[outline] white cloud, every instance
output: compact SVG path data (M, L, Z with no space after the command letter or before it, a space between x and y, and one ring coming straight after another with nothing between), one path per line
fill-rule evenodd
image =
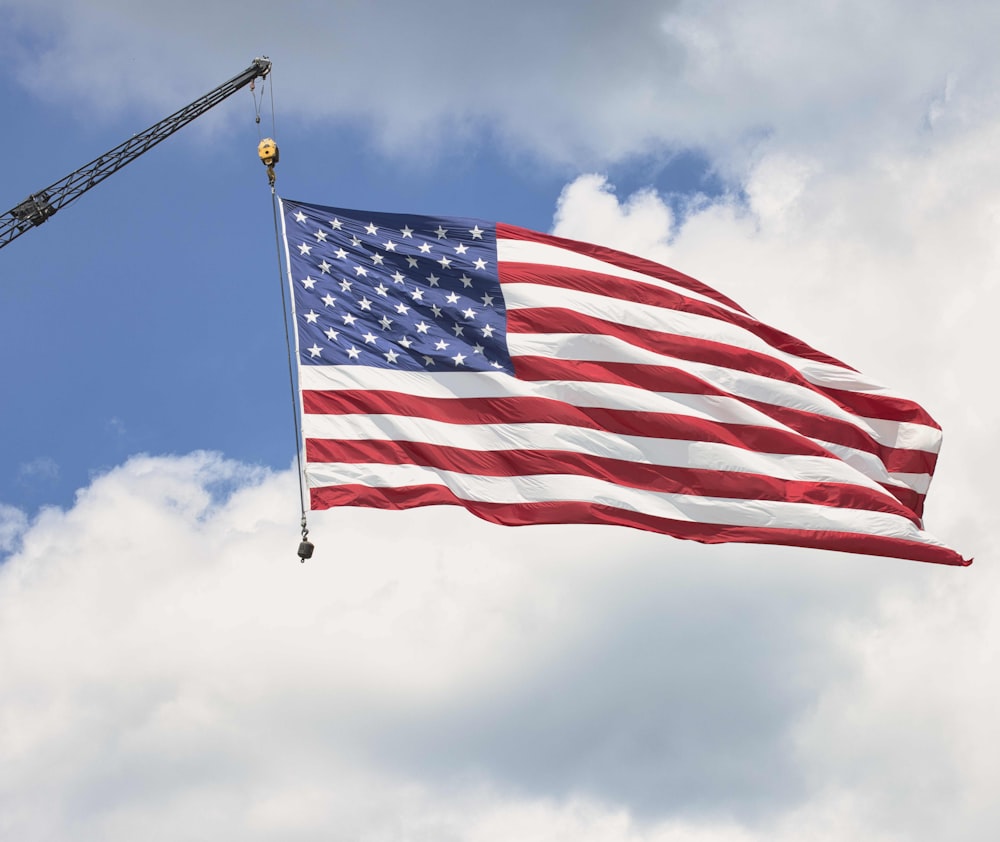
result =
M992 809L974 775L993 771L987 747L971 738L998 693L992 673L967 671L983 649L960 665L946 658L952 644L968 646L975 627L992 626L987 598L969 584L969 571L775 548L703 547L624 530L544 527L504 530L447 508L393 514L349 509L311 515L318 555L303 566L295 558L298 516L294 478L230 463L209 453L183 457L138 457L92 482L68 511L46 510L28 525L14 512L21 547L0 566L0 815L11 838L127 839L146 828L153 838L192 839L211 833L248 838L327 839L333 827L347 838L543 838L724 841L802 839L801 825L837 811L841 830L865 829L873 839L899 817L873 815L921 794L914 781L876 775L877 763L893 774L920 749L935 750L937 767L982 793L962 817L972 826ZM921 689L923 700L910 720L898 716L909 686ZM883 650L907 667L903 679L879 669ZM946 683L929 682L922 668L948 669ZM955 702L972 689L982 700L971 708ZM843 804L861 800L866 811L844 812Z
M807 4L784 0L763 4L645 0L622 5L516 1L468 10L451 2L405 3L284 4L280 13L264 2L139 4L110 0L3 0L7 37L0 40L14 77L40 95L80 108L88 116L136 102L149 104L153 116L241 70L260 51L275 60L275 84L281 113L307 119L359 120L372 128L383 147L402 154L485 135L546 159L587 167L666 147L704 149L731 178L743 177L758 148L821 149L824 155L859 161L875 148L919 141L922 135L980 121L995 111L1000 65L992 40L1000 13L994 5L974 0L947 4L893 0Z
M28 484L55 480L59 475L59 465L52 457L42 456L20 464L17 473L20 484Z
M27 518L24 513L15 507L0 503L0 553L5 553L13 551L17 541L27 526Z
M1000 121L945 133L907 154L873 154L866 162L853 164L779 152L762 155L748 177L744 196L708 203L680 221L671 216L666 198L647 192L619 198L605 178L586 175L565 188L554 223L557 234L607 242L663 261L718 287L765 320L847 360L929 407L944 425L946 442L928 509L928 528L979 559L976 565L958 576L929 577L923 590L902 592L886 587L879 608L866 618L848 617L826 639L850 666L816 694L814 710L794 724L799 773L810 796L782 815L769 839L796 828L808 838L984 839L995 834L1000 818L991 791L1000 769L992 748L998 737L990 710L1000 701L1000 685L991 666L1000 658L1000 636L995 609L997 545L992 536L991 484L999 467L992 435L1000 422L1000 409L992 393L994 347L992 317L1000 303L1000 256L996 244L1000 174L994 156Z

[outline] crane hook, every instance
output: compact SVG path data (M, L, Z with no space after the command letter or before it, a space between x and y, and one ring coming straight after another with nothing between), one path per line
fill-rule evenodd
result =
M267 173L270 186L273 187L275 183L275 175L274 166L279 160L279 150L275 141L270 138L265 138L258 144L258 154L260 159L267 169Z

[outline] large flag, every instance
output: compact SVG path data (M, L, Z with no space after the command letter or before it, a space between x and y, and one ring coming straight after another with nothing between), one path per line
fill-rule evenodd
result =
M293 304L309 507L362 506L396 509L443 504L462 506L481 518L504 525L575 523L623 525L706 543L739 541L804 546L957 565L970 563L923 531L921 516L941 441L941 429L920 405L892 393L839 361L756 319L728 297L670 268L616 250L483 220L348 210L285 200L281 204Z

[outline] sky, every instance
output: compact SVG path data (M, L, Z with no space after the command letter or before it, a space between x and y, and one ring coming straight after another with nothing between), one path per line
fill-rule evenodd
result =
M47 840L542 840L692 842L990 839L1000 834L998 542L990 530L1000 404L993 371L1000 271L1000 7L987 2L922 0L529 2L126 2L119 0L0 0L5 209L240 72L259 54L274 61L268 83L241 91L0 252L0 839ZM315 558L300 565L295 444L271 195L255 149L262 134L278 139L277 193L289 199L360 209L480 217L601 243L658 260L716 287L754 314L917 400L943 425L945 442L924 516L928 531L976 562L964 569L795 548L698 544L612 527L497 527L445 506L396 513L344 508L309 515Z

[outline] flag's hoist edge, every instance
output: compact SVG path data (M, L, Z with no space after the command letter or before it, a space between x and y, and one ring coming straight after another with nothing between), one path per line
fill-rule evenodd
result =
M483 519L506 525L585 523L624 525L705 543L738 541L812 547L957 565L972 563L924 532L920 517L941 441L940 428L920 406L885 389L844 364L755 319L724 295L670 268L608 248L476 219L376 213L281 200L295 333L309 506L314 509L351 505L396 509L439 504L460 505Z

